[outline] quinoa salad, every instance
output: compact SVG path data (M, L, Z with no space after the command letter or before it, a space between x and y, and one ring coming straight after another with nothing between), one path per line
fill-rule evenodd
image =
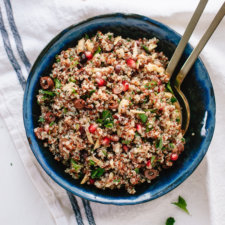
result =
M182 134L181 125L181 114L180 109L169 82L169 76L165 70L169 60L163 53L156 50L158 41L156 38L134 40L109 33L104 34L98 31L96 35L90 38L86 35L80 40L76 46L63 51L57 55L50 74L44 74L40 79L40 89L37 96L37 101L40 106L41 114L38 121L38 126L34 130L35 134L51 152L56 160L62 162L65 166L65 172L71 175L74 179L78 179L81 184L93 185L100 189L116 189L125 188L129 194L136 194L135 186L145 182L151 183L151 181L157 178L162 170L171 167L184 149L185 141Z

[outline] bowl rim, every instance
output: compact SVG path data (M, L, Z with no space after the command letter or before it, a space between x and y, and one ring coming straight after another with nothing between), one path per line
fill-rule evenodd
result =
M144 21L151 24L158 26L162 29L164 28L168 31L174 33L178 38L182 36L168 26L163 24L162 23L143 15L128 13L122 13L118 12L120 13L103 14L89 18L78 23L71 25L64 29L53 38L43 49L39 54L32 67L29 73L23 99L23 120L27 138L31 149L37 160L46 173L52 178L55 182L66 190L80 197L91 201L105 204L124 205L131 205L138 204L153 200L162 196L173 190L187 179L194 171L202 161L208 149L213 136L214 131L215 127L215 120L216 106L214 93L213 88L211 98L213 106L210 110L211 110L212 119L211 124L212 128L207 136L207 141L206 148L202 150L201 157L194 161L192 163L187 171L182 172L180 176L174 180L173 180L172 184L162 190L153 196L149 195L144 196L144 198L137 198L129 200L117 199L111 199L107 200L108 196L104 196L98 197L94 193L86 195L88 194L84 191L80 191L79 187L73 186L73 190L71 185L65 184L65 180L57 175L54 171L53 173L51 169L48 165L45 165L44 158L43 156L39 156L36 149L35 149L29 136L29 127L28 122L26 119L28 113L27 110L27 106L28 102L27 99L29 91L30 83L37 66L38 66L39 62L57 40L67 32L76 27L94 20L109 17L117 17L132 18L138 20ZM207 69L202 61L199 56L198 59L202 65L205 68L211 87L212 85Z

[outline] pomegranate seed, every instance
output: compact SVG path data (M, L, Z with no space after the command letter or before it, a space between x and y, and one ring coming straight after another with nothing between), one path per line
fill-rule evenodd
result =
M100 78L97 78L99 79L96 79L96 81L99 87L103 86L107 83L106 82L104 79Z
M86 53L85 51L85 55L88 60L92 59L93 57L93 56L91 52L87 51Z
M149 159L146 164L147 167L150 167L151 163L151 161Z
M88 129L89 129L90 134L91 133L95 133L97 126L98 125L91 124Z
M126 153L127 152L129 148L128 149L127 145L123 145L123 149Z
M102 144L105 145L109 145L110 141L111 140L107 137L104 137L102 141Z
M178 158L178 154L174 153L172 154L171 155L171 159L172 161L176 161Z
M90 178L89 180L90 184L94 184L95 182L95 180Z
M136 68L136 64L134 60L132 59L127 59L126 62L128 66L134 69Z
M141 133L142 129L142 126L140 124L136 124L136 129L138 133Z
M123 89L123 91L127 91L129 88L129 83L126 81L122 81Z

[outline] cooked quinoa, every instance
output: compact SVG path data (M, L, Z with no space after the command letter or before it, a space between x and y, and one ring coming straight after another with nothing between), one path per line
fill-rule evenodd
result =
M120 36L114 37L113 33L104 34L98 32L92 39L85 35L74 48L70 48L57 55L50 74L45 74L40 80L41 89L36 97L41 110L38 127L34 131L38 139L43 140L44 146L49 148L57 161L61 161L66 167L65 172L70 174L75 179L79 179L81 184L95 185L99 189L116 189L125 188L129 194L135 194L135 186L145 182L149 183L158 176L161 170L172 166L184 148L184 140L181 129L180 112L176 99L169 84L169 76L165 71L168 61L167 57L161 52L156 52L157 38L133 40L128 38L124 39Z

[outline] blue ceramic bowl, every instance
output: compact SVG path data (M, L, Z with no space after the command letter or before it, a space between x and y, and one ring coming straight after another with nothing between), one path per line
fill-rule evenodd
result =
M194 171L201 161L206 153L213 135L215 123L215 101L213 88L209 76L205 67L200 59L197 60L181 87L190 104L191 114L190 126L185 136L186 140L185 150L172 168L161 172L160 176L150 184L142 184L136 188L137 191L135 195L128 195L125 190L100 190L94 187L86 185L81 185L64 172L64 166L60 163L54 160L52 155L48 149L44 148L42 142L35 137L33 130L38 124L38 118L40 114L40 110L35 97L38 93L39 85L39 77L49 74L56 55L68 48L76 45L78 40L83 37L85 33L92 37L99 30L104 33L109 31L121 36L136 39L144 37L149 38L156 37L160 40L157 51L162 51L170 58L174 50L180 39L180 35L168 27L160 23L146 17L138 15L126 15L118 13L118 14L105 15L92 18L76 25L71 26L64 30L51 41L40 54L32 68L28 79L24 97L23 111L24 121L26 132L32 151L42 167L52 179L64 188L74 194L86 199L102 203L122 205L142 203L159 197L172 190L180 184ZM181 61L182 64L193 49L189 44L186 48Z

